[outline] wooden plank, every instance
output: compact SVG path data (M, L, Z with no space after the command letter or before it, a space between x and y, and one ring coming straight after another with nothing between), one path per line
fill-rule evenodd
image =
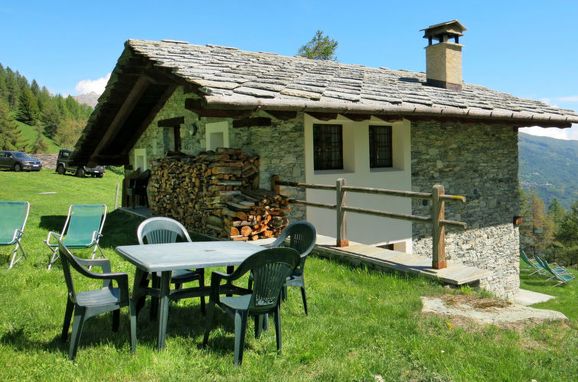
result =
M429 199L433 198L431 193L416 192L396 190L392 190L377 188L364 187L360 187L344 186L344 190L350 192L356 192L368 194L379 194L393 196L406 197L422 199Z
M122 153L128 157L128 152L134 145L141 136L142 134L151 123L154 118L157 114L162 108L173 93L177 86L168 86L158 99L155 105L151 108L149 113L147 117L135 128L133 133L130 138L125 144L125 148Z
M269 126L273 125L270 118L262 117L257 117L253 118L247 118L243 119L233 120L233 128L250 127L262 127Z
M367 121L371 119L372 115L370 114L363 114L351 113L347 113L345 114L340 114L344 117L350 120L357 122Z
M338 115L337 113L331 113L313 112L305 112L309 115L317 120L326 121L337 119Z
M348 207L344 206L342 209L347 212L351 212L370 215L388 218L395 219L410 221L421 223L428 223L432 220L428 217L418 216L403 214L393 213L382 211L366 209L354 207Z
M288 120L296 118L298 112L294 111L288 111L266 110L265 112L270 115L276 119L285 121Z
M289 199L289 203L309 206L321 208L332 209L336 209L336 205L334 204L327 204L323 203L311 202L303 200L293 199Z
M336 190L335 186L328 185L314 184L301 183L297 182L280 181L276 183L282 186L286 186L300 188L314 189L327 190Z
M249 116L252 112L245 110L235 110L213 109L207 109L203 103L199 100L189 98L185 100L185 107L186 109L195 113L201 117L216 117L233 118L237 118Z
M102 151L118 133L123 124L137 104L144 92L150 84L147 78L140 76L136 81L127 97L125 98L123 103L106 130L106 131L91 155L91 159L98 156Z
M184 122L184 116L180 116L182 117L177 117L160 120L157 122L158 127L174 127L182 125Z

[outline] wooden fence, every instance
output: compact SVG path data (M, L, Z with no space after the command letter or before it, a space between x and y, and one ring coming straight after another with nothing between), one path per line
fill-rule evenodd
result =
M331 191L336 192L336 204L328 204L293 199L289 202L308 206L336 210L336 221L337 227L336 247L348 246L346 216L347 212L371 215L432 225L432 257L432 269L442 269L447 267L445 252L445 227L450 226L466 229L466 223L445 219L445 201L453 201L466 202L465 196L445 194L444 185L434 185L431 193L395 190L376 188L347 186L344 178L337 179L335 186L331 185L313 184L283 181L276 174L272 178L272 188L276 193L280 193L280 186ZM431 216L420 216L395 213L384 211L346 206L346 198L347 192L383 195L432 201Z

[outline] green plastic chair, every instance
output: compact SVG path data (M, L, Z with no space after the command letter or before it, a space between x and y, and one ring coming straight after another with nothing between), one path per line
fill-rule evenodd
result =
M151 244L173 243L179 241L185 241L190 242L192 241L185 227L179 222L173 219L166 217L155 217L144 220L137 229L137 238L140 245ZM195 270L177 270L172 272L171 279L171 283L175 284L175 289L180 290L183 283L194 281L198 280L200 288L204 288L204 269L199 269ZM153 299L153 303L150 312L151 320L156 316L158 305L158 299ZM151 275L153 287L157 289L160 287L160 273L155 275ZM201 295L200 300L202 313L205 314L205 298ZM187 297L185 291L178 294L173 294L175 301L179 297ZM140 302L137 306L137 311L140 310Z
M68 291L67 302L61 337L63 342L67 341L69 328L73 314L74 319L69 350L69 359L74 360L76 356L78 347L85 322L91 317L113 311L113 323L112 327L114 332L119 330L120 308L128 306L130 315L130 331L131 353L136 350L136 314L133 302L129 299L128 280L128 275L124 273L111 273L110 261L106 259L83 259L76 257L64 246L63 242L59 240L59 252L61 257L62 267ZM103 279L102 289L77 292L74 283L71 268L83 276L93 279ZM95 273L87 269L93 266L98 266L102 268L103 273ZM117 287L113 287L112 281L116 281Z
M74 204L69 207L68 215L63 228L60 234L52 231L48 232L47 239L43 242L51 249L51 254L48 266L49 270L59 257L58 240L62 240L63 244L70 249L84 249L93 248L92 252L91 259L95 258L97 249L104 258L104 255L99 246L99 242L106 217L107 210L107 206L103 204Z
M15 245L10 256L9 269L11 269L15 264L26 256L26 254L22 246L21 241L29 213L30 205L27 201L0 201L0 246L10 246ZM20 249L20 255L18 258L17 255Z
M316 240L316 229L312 224L306 221L298 221L290 224L285 228L277 239L267 247L275 248L285 246L295 249L300 255L300 262L298 266L294 271L287 279L282 295L286 300L288 286L300 288L305 313L307 316L308 312L304 275L304 268L306 259L315 246Z
M211 290L205 334L203 340L203 346L207 346L210 331L213 324L216 304L225 311L234 317L235 329L234 362L237 366L242 363L244 343L248 316L255 316L255 337L258 338L261 332L262 326L261 322L263 315L273 313L275 324L277 351L280 352L282 347L281 334L280 296L282 288L287 279L298 265L300 260L298 252L290 248L271 248L259 252L247 258L231 275L213 271L211 279ZM223 280L229 284L250 272L253 276L253 290L244 295L219 298L221 293L226 293L230 286L226 285L220 286Z
M539 261L534 258L529 258L523 250L520 250L520 256L524 262L528 265L533 272L529 273L529 275L533 275L537 273L541 275L546 275L547 273L546 269L541 265Z
M565 268L555 263L549 263L544 259L539 256L536 256L536 259L541 265L551 276L548 280L554 280L558 283L554 286L564 285L575 279L575 276L572 274Z

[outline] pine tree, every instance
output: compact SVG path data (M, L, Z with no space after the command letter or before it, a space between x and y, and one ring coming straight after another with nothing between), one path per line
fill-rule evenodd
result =
M14 150L18 149L17 144L20 137L20 133L17 127L15 122L8 111L9 109L7 104L5 100L0 99L0 149L5 150Z
M338 44L338 42L325 35L322 31L318 30L313 38L306 44L302 46L299 50L297 54L299 56L317 60L337 60L335 54Z
M565 215L560 224L557 237L560 242L567 246L573 246L578 245L578 201L572 205L570 210Z
M524 222L520 228L521 243L525 250L531 253L543 254L552 244L554 240L554 224L551 218L545 212L545 206L543 200L536 194L525 195L522 191L520 199L522 203L521 208L524 218Z
M35 125L39 117L39 110L37 100L34 96L31 90L27 87L23 87L20 96L18 109L16 119L21 122L25 123L29 125Z
M556 198L553 198L550 203L548 207L548 214L556 226L559 226L562 221L563 220L566 213L565 209L562 206Z
M44 135L52 139L56 136L58 130L62 120L59 112L55 105L50 104L44 108L45 110L41 118L41 122Z

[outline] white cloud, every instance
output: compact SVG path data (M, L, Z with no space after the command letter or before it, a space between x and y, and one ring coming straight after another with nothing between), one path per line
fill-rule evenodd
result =
M570 96L558 97L557 99L562 102L573 103L578 103L578 95L573 95L575 96Z
M77 83L75 88L78 94L85 94L93 92L99 95L103 93L106 85L109 79L110 79L111 73L109 73L104 76L100 78L93 80L90 79L82 80Z
M558 128L543 128L535 126L526 128L522 128L518 131L525 133L537 136L545 136L557 139L568 140L578 140L578 124L574 124L571 128L562 129Z

